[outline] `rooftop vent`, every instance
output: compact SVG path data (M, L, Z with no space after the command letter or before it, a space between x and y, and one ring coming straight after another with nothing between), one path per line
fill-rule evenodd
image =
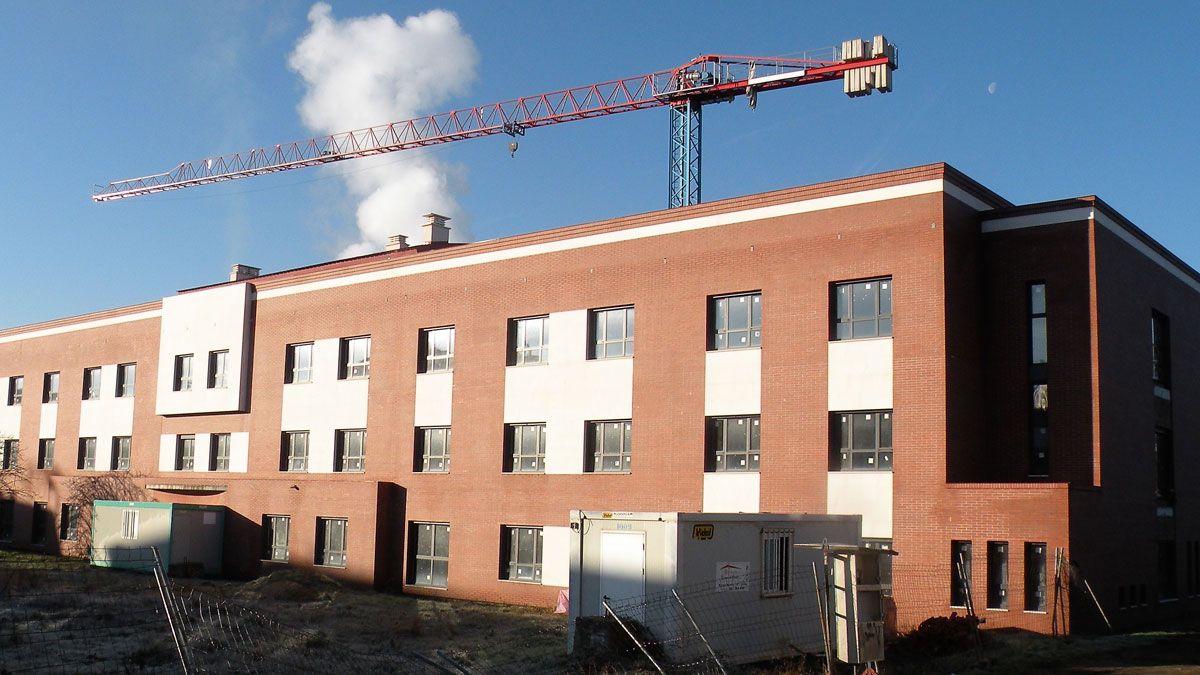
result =
M449 234L450 228L445 224L451 219L445 216L433 213L429 213L424 215L426 222L423 226L426 244L447 243L449 239Z
M261 271L260 268L242 264L232 265L229 277L229 281L240 281L252 278L258 277Z
M393 251L402 250L408 248L407 237L401 234L397 234L389 236L388 241L385 247L385 251Z

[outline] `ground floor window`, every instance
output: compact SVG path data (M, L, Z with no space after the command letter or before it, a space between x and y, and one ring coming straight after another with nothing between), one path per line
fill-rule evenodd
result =
M278 562L286 562L288 558L288 547L290 524L290 517L279 515L264 515L262 519L263 543L263 559Z
M47 503L43 502L35 502L33 506L31 526L31 543L38 546L46 544L47 532L52 525Z
M793 530L763 530L761 535L762 555L762 594L766 596L790 594L792 590L792 548Z
M535 582L541 583L542 573L543 532L542 527L503 526L501 536L501 566L500 573L502 579Z
M987 556L987 609L1007 609L1008 605L1007 589L1008 571L1008 543L1003 541L989 541Z
M75 505L68 503L62 503L60 508L59 540L73 541L78 539L78 522L79 510Z
M414 522L410 525L409 540L410 553L409 564L409 584L440 588L446 588L448 584L449 543L450 527L447 523Z
M10 499L4 499L0 501L0 541L7 542L12 541L13 531L13 523L15 508L15 501Z
M343 518L322 518L317 518L315 563L319 565L342 567L346 566L347 520Z
M951 542L951 606L960 607L968 606L970 591L971 567L971 541L955 540Z
M1045 543L1037 542L1026 542L1025 547L1025 603L1024 610L1029 611L1046 611L1047 607L1046 581L1047 577L1046 569L1047 559Z

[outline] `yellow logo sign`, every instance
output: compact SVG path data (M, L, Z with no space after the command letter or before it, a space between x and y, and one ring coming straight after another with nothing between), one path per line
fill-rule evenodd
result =
M693 527L692 538L698 540L710 540L713 538L714 530L714 526L711 524L694 524Z

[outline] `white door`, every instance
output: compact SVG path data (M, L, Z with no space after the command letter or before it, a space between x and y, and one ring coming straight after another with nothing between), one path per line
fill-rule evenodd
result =
M639 532L603 531L601 535L601 567L600 598L608 597L610 603L622 618L632 618L642 622L644 616L644 605L626 605L620 601L645 596L645 533Z

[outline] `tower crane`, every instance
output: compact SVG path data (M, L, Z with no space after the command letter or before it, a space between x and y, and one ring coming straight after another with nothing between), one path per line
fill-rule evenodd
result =
M721 55L703 55L675 68L632 77L524 97L355 130L186 162L162 173L114 181L92 193L93 201L103 202L461 140L504 133L516 138L532 128L649 108L668 107L670 116L669 208L699 203L701 198L701 110L705 104L731 101L744 94L753 109L761 92L842 79L844 93L853 97L892 90L892 72L897 66L897 50L881 34L871 40L853 39L836 46L788 58Z

